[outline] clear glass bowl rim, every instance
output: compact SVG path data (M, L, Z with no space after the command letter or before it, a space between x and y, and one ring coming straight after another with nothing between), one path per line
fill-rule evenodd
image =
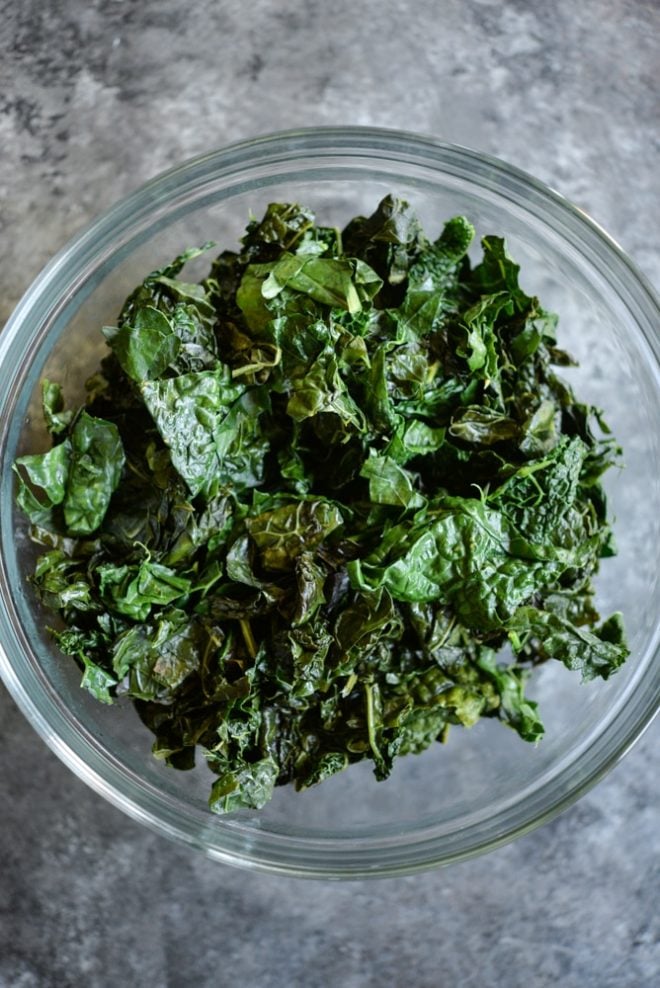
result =
M419 166L468 178L543 219L600 269L634 316L656 370L660 374L660 304L647 280L608 234L575 205L523 171L487 154L416 134L371 127L330 127L284 131L244 141L191 159L164 172L112 206L62 248L29 287L0 336L0 462L3 478L2 496L5 504L12 491L4 458L3 423L16 396L16 377L9 363L19 347L36 344L40 328L80 279L113 255L117 242L128 243L159 209L166 213L176 201L180 206L219 179L245 175L268 166L313 160L332 164L348 158ZM294 837L265 832L255 844L254 831L244 837L239 826L214 831L179 803L138 779L77 724L73 715L37 675L24 656L29 644L17 626L8 591L0 601L0 675L25 716L61 760L90 786L129 815L160 833L200 849L214 859L240 866L301 877L350 878L408 874L487 852L541 825L574 802L610 770L650 724L660 702L660 670L658 666L658 630L647 651L645 673L650 680L642 697L638 686L635 707L619 711L606 738L602 734L584 754L575 778L556 777L551 792L539 789L532 798L464 830L449 840L428 830L388 838L344 840ZM4 560L0 555L0 587L9 588Z

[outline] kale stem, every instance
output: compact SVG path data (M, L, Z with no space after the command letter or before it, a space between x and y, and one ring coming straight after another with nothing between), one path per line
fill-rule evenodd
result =
M436 360L435 362L430 363L426 373L426 383L431 384L436 376L440 366L440 362Z
M442 647L445 645L449 638L456 622L456 616L453 614L447 626L437 647Z
M378 747L375 734L374 713L374 700L372 684L365 682L364 685L366 701L366 707L367 727L369 744L375 760L379 763L383 761L382 755Z
M357 681L357 674L353 672L349 676L342 690L341 696L345 697L348 696L352 691Z
M249 621L246 619L240 619L239 622L245 643L249 654L252 659L255 659L258 649Z

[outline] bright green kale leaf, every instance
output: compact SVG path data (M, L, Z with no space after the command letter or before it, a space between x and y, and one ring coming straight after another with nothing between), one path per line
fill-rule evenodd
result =
M119 329L106 328L105 335L123 370L128 376L138 383L160 377L177 356L180 346L180 341L174 330L170 320L165 314L152 306L145 305L136 310L132 325L125 321Z
M54 549L39 556L32 579L43 601L54 610L60 610L68 615L72 610L84 611L96 609L90 584L82 561L72 558L60 549Z
M543 562L518 556L506 518L477 499L447 498L430 506L429 513L423 512L421 519L394 540L384 556L382 547L372 556L350 562L347 568L352 585L357 589L375 589L385 586L395 599L408 602L438 601L452 605L461 621L467 626L482 631L503 628L519 606L531 597L535 590L546 585L561 572L561 562L555 561Z
M223 772L213 784L208 806L215 812L222 813L242 808L261 808L270 800L279 772L279 767L276 761L271 758L265 758L255 762L245 763L237 770Z
M73 410L65 410L63 395L60 385L45 378L42 382L42 405L45 423L49 432L55 435L60 433L67 429L71 422L73 415Z
M32 522L48 526L51 520L53 507L62 503L65 498L71 463L71 445L69 441L65 441L43 454L31 454L18 458L13 466L18 478L17 503Z
M493 681L500 697L500 717L517 731L524 740L534 742L543 737L544 729L538 714L538 703L526 699L524 693L524 684L529 675L528 670L520 670L515 667L507 667L497 664L494 653L490 650L482 649L476 663Z
M77 418L66 439L47 452L19 457L15 465L19 478L18 502L32 522L47 523L51 517L51 509L62 504L65 524L70 535L87 535L96 530L104 519L111 498L119 483L125 459L123 447L117 427L110 422L95 418L83 411ZM20 468L24 469L29 484L23 476Z
M114 611L138 621L146 621L153 605L166 605L187 594L191 588L191 581L187 578L177 575L171 568L147 559L138 566L123 565L119 566L109 563L100 564L96 571L99 581L99 591L102 598L111 605Z
M125 458L122 442L118 429L113 423L90 416L86 411L81 411L69 435L71 447L70 463L63 506L64 520L70 535L86 535L95 531L104 519L111 498L121 479Z
M388 456L379 456L372 453L362 467L361 475L369 480L369 498L373 504L389 505L404 508L418 508L423 506L424 498L415 488L415 477Z

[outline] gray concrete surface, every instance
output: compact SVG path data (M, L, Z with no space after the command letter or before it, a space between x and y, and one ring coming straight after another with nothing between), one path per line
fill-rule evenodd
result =
M532 172L582 205L615 236L657 286L660 282L658 175L660 8L656 0L508 0L305 0L189 0L24 0L0 2L0 325L47 258L100 210L162 169L192 154L268 130L315 124L374 124L416 130L492 152ZM220 867L141 828L89 791L51 755L0 688L0 987L5 988L255 986L259 988L387 986L485 988L650 988L660 983L657 743L657 726L599 786L554 822L494 854L447 870L404 879L344 885L286 880Z

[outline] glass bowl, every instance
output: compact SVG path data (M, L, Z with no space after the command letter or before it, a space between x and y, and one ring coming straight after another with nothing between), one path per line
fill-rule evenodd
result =
M521 171L485 155L405 133L361 128L294 131L249 141L195 159L158 177L108 211L57 255L29 289L0 338L0 670L11 693L37 731L69 767L96 790L133 817L224 862L287 874L333 878L407 873L454 861L495 847L549 819L587 790L625 753L650 720L658 704L660 672L656 657L659 603L660 451L659 308L648 285L612 240L581 211ZM251 211L258 215L270 200L296 200L312 207L322 222L342 224L357 213L370 212L387 191L409 199L432 236L447 217L464 212L480 233L504 235L522 270L522 286L560 314L559 342L580 360L581 367L563 371L587 401L602 407L625 452L625 471L610 471L606 481L620 554L604 563L597 585L601 612L623 611L632 650L631 659L611 680L584 685L556 662L537 671L528 690L540 703L547 736L538 746L527 745L496 721L481 722L471 730L454 730L447 744L401 760L387 783L376 783L367 764L358 765L301 795L281 787L267 808L218 817L205 804L212 777L204 765L190 774L169 769L150 755L151 738L129 704L105 708L81 689L75 662L59 653L48 636L49 615L38 604L26 579L36 555L14 501L11 464L17 455L47 446L40 424L39 383L45 375L62 383L69 402L83 397L82 381L96 368L105 346L99 327L114 321L124 297L143 276L188 246L215 240L223 247L236 242Z

